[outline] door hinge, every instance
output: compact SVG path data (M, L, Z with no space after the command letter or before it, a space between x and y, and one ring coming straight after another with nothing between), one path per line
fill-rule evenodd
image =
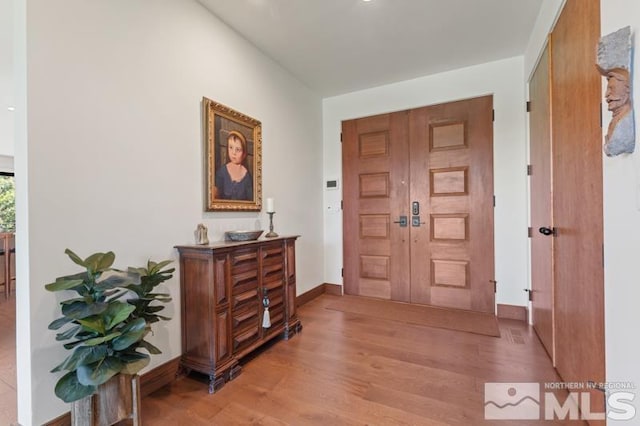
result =
M492 121L495 122L495 109L493 109L492 112Z
M496 197L494 194L493 199L493 207L497 206L496 205Z
M528 164L530 165L527 165L527 176L531 176L532 174L532 165Z
M493 283L494 289L494 293L497 293L497 281L495 280L490 280L491 283Z
M527 101L526 104L526 112L531 112L531 101Z
M340 136L340 141L342 144L343 139L343 135L341 131Z
M600 126L602 129L603 125L603 118L602 107L602 103L600 103Z
M341 210L344 210L344 203L342 199L341 202Z
M529 301L533 301L533 293L531 289L524 289L524 291L528 293L528 299Z
M344 277L344 268L341 268L341 277Z
M527 234L528 238L532 238L532 227L528 227L528 229Z

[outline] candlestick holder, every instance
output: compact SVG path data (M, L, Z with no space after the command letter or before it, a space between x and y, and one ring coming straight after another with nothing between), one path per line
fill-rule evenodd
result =
M269 216L270 220L269 231L265 236L265 238L273 238L278 237L278 234L273 231L274 227L273 226L273 214L274 216L275 212L267 212L267 213Z

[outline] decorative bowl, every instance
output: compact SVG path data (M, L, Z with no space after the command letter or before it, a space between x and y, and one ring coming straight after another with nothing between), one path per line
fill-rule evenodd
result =
M254 230L250 231L242 230L238 230L234 231L229 231L225 232L225 239L229 241L248 241L257 240L264 231L262 230Z

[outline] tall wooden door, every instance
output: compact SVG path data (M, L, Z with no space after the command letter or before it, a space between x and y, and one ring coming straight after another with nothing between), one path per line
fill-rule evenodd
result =
M346 294L367 296L409 302L410 289L408 259L409 255L409 227L400 223L400 216L407 214L409 176L407 164L408 154L407 111L382 115L343 122L342 133L343 142L344 254L344 289Z
M383 298L399 301L488 312L494 312L492 113L492 96L479 98L343 122L344 264L344 293Z
M551 35L552 87L553 195L553 215L557 233L554 243L554 263L556 343L556 368L565 381L602 383L605 379L604 319L603 220L602 129L600 124L601 78L594 66L595 47L600 37L600 0L568 0ZM592 392L592 412L604 410L603 392Z
M492 96L478 98L416 109L410 111L410 194L411 210L418 206L418 212L411 211L411 302L416 303L494 313L494 297L493 180L493 153ZM420 222L413 223L417 216Z
M531 159L532 163L531 194L533 322L539 337L551 355L558 373L565 382L581 383L586 387L581 391L590 392L589 408L581 405L582 413L605 413L604 392L588 388L588 382L601 383L605 381L602 166L602 131L600 121L601 79L593 64L596 46L599 38L600 6L598 0L567 0L549 40L549 47L545 51L530 83L531 109ZM547 237L538 231L544 227L555 231ZM589 420L590 424L604 424L604 420ZM587 400L583 399L578 403L585 404Z
M532 321L536 332L555 365L554 343L553 298L553 233L552 205L551 200L552 193L551 144L551 93L550 78L551 72L549 56L550 45L547 45L529 83L530 115L530 157L531 169L530 173L531 239L531 279Z

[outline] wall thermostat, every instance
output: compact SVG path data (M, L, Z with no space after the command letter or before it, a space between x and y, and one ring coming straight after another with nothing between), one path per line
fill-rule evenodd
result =
M339 188L339 181L337 180L327 180L326 183L326 189L330 190L334 190Z

